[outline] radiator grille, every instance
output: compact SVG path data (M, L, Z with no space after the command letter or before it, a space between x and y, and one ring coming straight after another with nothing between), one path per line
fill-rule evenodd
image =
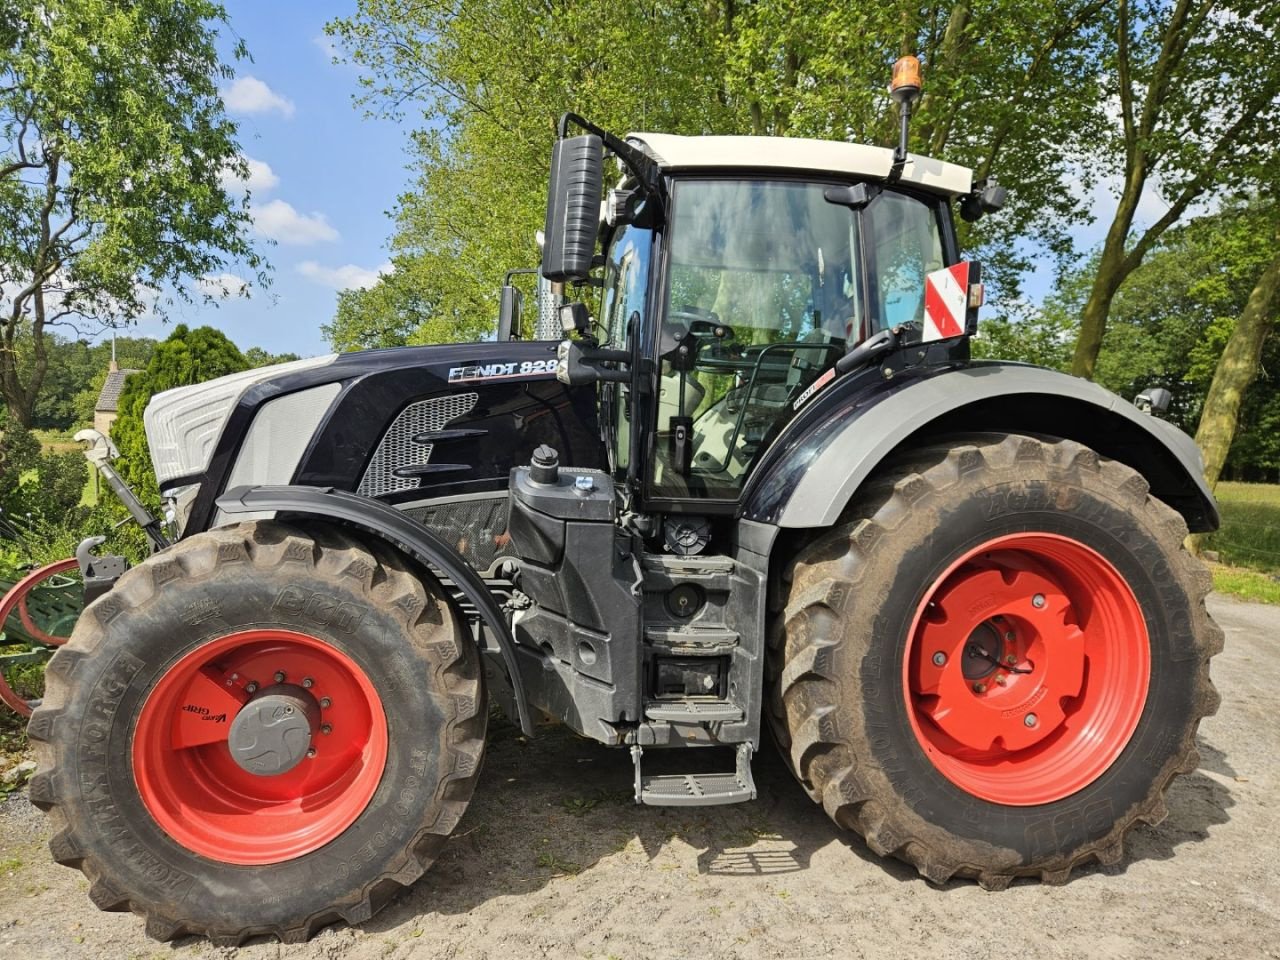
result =
M429 462L433 445L414 443L412 438L418 434L440 430L453 420L471 411L478 401L478 393L471 392L433 398L412 403L400 413L381 439L357 489L358 494L373 497L402 490L417 489L420 478L395 476L393 472L397 467L422 465Z
M406 508L404 513L435 532L456 548L472 567L482 571L487 570L497 558L514 554L514 549L506 535L508 499L505 495L491 498L449 502Z

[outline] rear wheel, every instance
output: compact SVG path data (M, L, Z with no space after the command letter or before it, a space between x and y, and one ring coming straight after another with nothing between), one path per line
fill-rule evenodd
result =
M1162 794L1175 773L1195 768L1195 728L1219 702L1208 675L1209 658L1221 649L1222 635L1203 607L1210 583L1206 571L1181 547L1186 529L1178 515L1151 496L1139 474L1070 441L1049 442L1022 436L995 436L921 450L884 472L849 509L851 520L801 551L784 584L785 608L772 633L775 728L799 780L839 824L863 834L873 851L905 859L935 882L960 874L997 888L1024 874L1061 882L1079 862L1120 860L1124 833L1138 821L1157 822L1166 814Z
M54 819L53 855L91 878L90 896L102 909L130 909L146 916L148 933L163 940L189 931L231 944L261 933L297 942L332 920L364 921L397 890L417 879L438 853L470 799L481 761L486 716L476 649L464 639L437 583L408 569L400 556L328 529L304 530L262 521L194 536L128 572L110 593L86 609L71 640L49 664L46 698L28 727L41 764L30 794Z

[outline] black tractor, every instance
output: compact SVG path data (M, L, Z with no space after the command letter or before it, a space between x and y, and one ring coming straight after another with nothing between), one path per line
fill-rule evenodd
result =
M950 164L896 149L794 139L611 134L568 114L554 148L540 278L560 303L561 339L535 339L510 290L496 341L341 354L261 369L156 395L144 418L156 473L170 509L160 521L133 504L158 549L135 568L81 550L88 607L48 667L47 696L29 723L41 766L29 793L54 821L53 857L85 871L97 906L141 913L155 938L196 932L224 944L263 934L297 942L339 918L357 924L425 871L463 815L481 769L491 706L533 737L542 714L631 758L637 804L709 806L753 799L752 760L767 726L800 785L840 825L939 884L957 875L996 889L1023 875L1061 882L1077 864L1120 860L1126 830L1161 819L1170 778L1196 766L1195 729L1217 703L1208 668L1223 639L1204 608L1211 580L1182 543L1219 522L1194 443L1171 425L1088 382L1029 365L970 360L982 290L979 265L961 260L952 213L974 218L999 207L1004 191Z

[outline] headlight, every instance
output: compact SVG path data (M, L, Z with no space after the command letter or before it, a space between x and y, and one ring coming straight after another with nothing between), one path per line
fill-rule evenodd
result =
M179 487L162 490L161 495L165 501L165 521L170 528L170 534L175 539L180 538L186 526L200 489L200 484L190 484Z
M327 365L336 359L336 353L330 355L260 368L227 376L205 383L163 391L152 397L144 413L144 426L158 483L162 488L168 481L203 472L208 468L219 437L231 412L244 392L251 387L281 375Z

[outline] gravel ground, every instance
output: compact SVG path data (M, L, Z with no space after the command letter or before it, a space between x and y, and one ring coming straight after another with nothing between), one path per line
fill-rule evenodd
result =
M362 928L330 927L305 946L251 943L237 954L249 960L372 960L376 958L670 957L735 958L987 957L993 954L1031 958L1280 958L1280 830L1276 816L1280 672L1280 609L1214 597L1210 607L1229 638L1213 669L1223 708L1201 726L1201 769L1176 781L1169 793L1169 818L1157 828L1141 827L1130 835L1125 863L1113 868L1087 867L1062 888L1019 882L1003 893L985 893L967 881L934 888L899 863L880 861L857 840L840 834L798 788L769 749L756 760L759 801L734 807L694 809L637 808L630 803L630 758L556 731L530 742L505 725L494 732L477 797L441 859L425 878ZM167 946L145 938L140 919L98 912L89 902L83 877L48 860L44 820L19 793L0 805L0 958L227 957L237 953L190 937Z

